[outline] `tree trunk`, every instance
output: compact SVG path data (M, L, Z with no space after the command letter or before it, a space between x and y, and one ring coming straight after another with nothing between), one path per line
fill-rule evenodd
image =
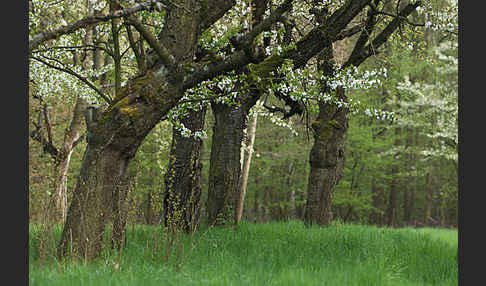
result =
M74 108L72 120L69 127L66 130L64 136L64 141L55 158L54 183L54 197L57 213L62 222L64 222L67 214L67 175L69 168L70 159L73 152L74 148L82 138L83 118L83 113L86 109L87 105L86 101L80 97L78 97Z
M73 194L73 200L69 208L59 247L59 253L61 257L72 251L76 255L90 259L96 257L101 250L103 233L113 207L113 195L120 191L120 183L124 178L128 164L133 157L145 137L182 95L179 87L173 85L159 73L149 72L145 75L136 79L122 90L115 102L99 116L97 110L90 107L85 115L88 129L87 138L88 144L84 154L83 161L75 190ZM142 84L152 87L135 89L131 87Z
M254 222L256 223L260 221L261 221L260 211L260 207L261 203L259 194L262 192L259 192L259 178L258 173L255 177L255 183L254 202Z
M236 223L237 225L242 216L245 197L246 193L248 178L253 150L254 143L256 131L258 113L253 114L253 115L248 128L248 134L249 138L248 138L245 150L246 156L244 156L245 159L243 165L243 172L241 182L239 197L237 204L236 213Z
M332 194L336 185L342 176L342 171L344 164L344 143L348 126L348 109L339 107L334 103L319 102L319 113L316 119L312 124L314 139L314 143L309 155L310 171L307 192L307 198L304 216L304 222L307 227L316 224L323 226L329 225L332 219ZM319 56L319 64L318 68L323 71L324 75L331 76L334 74L334 57L332 45L328 45ZM333 91L337 99L341 101L347 102L344 87L338 87ZM330 93L331 89L325 81L321 89L323 93Z
M165 177L164 216L164 222L166 227L171 231L178 231L191 232L195 230L199 222L200 210L201 182L201 176L202 164L200 160L200 154L203 142L201 138L188 137L184 137L179 130L174 128L168 167ZM185 127L194 132L204 130L205 107L199 111L191 111L186 117L181 120Z
M56 159L56 163L54 169L54 191L53 198L55 201L55 207L56 211L55 220L58 221L64 222L66 217L67 211L67 174L69 169L69 165L71 156L74 149L71 148L63 150L68 152L67 153L59 154L60 156Z
M118 187L118 191L113 192L113 220L112 245L112 249L120 250L122 246L122 243L125 243L126 235L126 228L128 212L128 204L127 197L131 187L131 183L136 175L136 166L133 164L136 162L131 162L127 169L125 176L123 176L121 181Z
M304 222L308 226L315 224L326 226L331 222L332 218L331 203L332 205L332 194L336 185L341 178L344 161L344 147L345 135L348 128L347 109L337 107L335 104L319 103L319 114L316 120L312 125L314 132L314 144L311 150L309 159L311 167L309 178L307 194L307 200L304 218ZM344 89L338 88L336 92L340 99L345 101Z
M235 205L240 176L240 149L248 111L242 106L230 106L219 103L214 103L211 105L215 119L213 130L213 136L211 149L209 175L208 198L207 203L208 225L230 225L234 223L235 215Z

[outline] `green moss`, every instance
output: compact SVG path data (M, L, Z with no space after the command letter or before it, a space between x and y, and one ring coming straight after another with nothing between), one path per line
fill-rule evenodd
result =
M321 128L319 135L319 140L322 141L326 141L330 136L332 132L333 127L331 125L327 124L323 127L325 128Z
M128 116L132 118L138 117L140 114L140 109L133 106L125 106L120 108L120 113L123 115Z
M140 93L140 97L144 97L145 100L150 103L154 103L160 99L155 100L155 93L149 83L153 78L154 76L152 72L148 72L145 76L140 77L136 79L130 84L122 88L113 101L104 113L98 123L100 125L104 125L108 120L114 110L118 109L122 115L126 115L133 119L138 117L142 115L141 109L134 106L130 106L129 98L128 95L135 92Z
M202 19L206 19L208 15L209 8L208 7L208 0L202 0L200 1L201 9L201 15Z
M323 124L322 122L318 121L314 121L311 125L311 126L316 133L317 139L320 141L325 141L331 136L333 128L340 128L339 123L335 120L330 120Z
M263 78L268 77L272 71L273 71L280 65L284 62L284 58L282 56L276 55L272 55L260 63L255 65L250 66L251 73L249 74Z
M334 128L338 129L341 128L340 124L335 120L330 120L329 119L328 124Z

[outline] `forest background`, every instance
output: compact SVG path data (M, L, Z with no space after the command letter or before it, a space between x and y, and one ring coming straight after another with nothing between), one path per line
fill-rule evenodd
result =
M332 203L334 218L346 222L355 222L394 226L430 226L457 227L458 208L457 157L457 36L454 29L439 30L439 26L418 27L422 33L399 33L386 44L386 51L371 58L360 67L361 71L387 69L386 78L382 77L379 85L348 90L348 97L379 110L392 111L396 119L391 122L374 117L370 109L350 115L349 128L345 145L345 161L342 178L337 185ZM318 114L312 105L303 116L295 116L283 120L282 115L265 109L261 101L252 111L252 117L257 118L252 160L250 164L243 214L245 220L257 222L303 218L309 172L308 156L314 139L308 122ZM43 143L39 145L40 131L51 146L61 146L75 109L75 94L86 93L93 95L75 78L31 58L30 67L29 125L31 137L29 141L29 220L39 221L48 207L55 190L56 161ZM129 199L130 203L129 221L133 223L160 223L163 210L162 201L174 122L164 121L157 125L144 141L132 164L133 180L130 185ZM40 29L53 24L48 21L57 14L67 18L74 16L75 9L70 10L73 15L68 15L56 1L31 2L30 14L38 18L30 24ZM206 201L212 140L213 115L209 108L205 115L205 138L201 152L202 173L201 177L202 201ZM74 189L81 165L85 141L83 137L76 142L71 159L68 163L66 205L72 200L70 190ZM125 54L121 59L126 70L122 76L126 80L136 64L131 53L129 39L121 39ZM333 44L337 60L343 63L352 48L353 36ZM92 50L86 48L94 43L79 49L70 49L85 69L93 64L88 61L90 51L101 55L103 48ZM114 87L113 66L105 54L106 68L98 75L105 78L103 84L97 79L99 86ZM78 12L95 9L89 5L103 5L99 3L78 3ZM42 129L42 114L49 117L49 129ZM414 14L414 19L425 23L426 12ZM438 8L447 6L447 1L435 1ZM281 102L270 99L264 105L277 105ZM84 41L81 34L74 37L74 41ZM147 23L158 19L150 19L147 12ZM95 40L104 41L100 34Z

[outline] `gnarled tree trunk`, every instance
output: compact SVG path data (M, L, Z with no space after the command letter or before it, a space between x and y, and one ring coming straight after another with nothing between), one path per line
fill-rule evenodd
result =
M71 252L76 255L90 259L95 257L100 253L104 231L112 210L114 199L119 197L119 192L123 192L124 187L122 183L125 178L127 166L145 137L182 95L179 87L173 85L160 73L148 72L145 76L135 79L133 83L122 89L116 101L98 117L95 108L89 108L86 117L88 131L87 138L88 144L84 154L83 161L75 190L73 194L73 200L69 208L59 247L59 255L63 256ZM143 83L145 88L134 89L132 86Z
M311 150L309 159L311 168L309 176L306 207L305 211L304 220L305 224L309 226L315 224L326 226L332 221L332 213L331 209L333 192L335 187L342 175L342 171L344 164L344 147L345 135L348 128L347 109L337 107L335 104L319 103L319 114L316 120L312 125L314 132L314 144ZM336 92L341 99L345 98L344 93L344 89L338 88Z

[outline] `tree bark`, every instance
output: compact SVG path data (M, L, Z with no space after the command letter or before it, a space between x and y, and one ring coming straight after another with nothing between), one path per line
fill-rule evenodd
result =
M191 232L195 230L199 222L200 210L201 182L201 176L202 164L200 160L200 155L203 143L202 139L191 137L184 137L179 130L174 128L168 167L165 177L164 216L165 226L171 231L178 231ZM185 127L189 129L193 132L204 130L204 120L206 112L206 106L201 111L191 111L186 117L181 120Z
M208 216L207 221L208 225L230 225L235 223L235 205L239 184L241 168L240 161L240 149L246 122L246 117L249 110L243 106L230 106L220 103L212 103L211 105L215 120L213 128L213 133L210 160L208 192L207 209Z
M311 168L309 176L306 207L304 217L304 221L307 226L315 224L323 226L329 225L332 219L332 195L335 187L342 175L342 171L344 163L344 148L345 134L348 128L347 109L340 108L333 104L319 103L319 114L316 120L312 125L314 132L314 144L311 150L309 159ZM338 88L337 92L340 98L345 98L344 89Z
M122 246L126 241L126 230L128 211L129 205L127 199L127 197L131 187L131 183L136 175L136 167L133 161L127 167L126 174L122 178L117 189L113 194L113 228L111 242L112 249L120 250Z

